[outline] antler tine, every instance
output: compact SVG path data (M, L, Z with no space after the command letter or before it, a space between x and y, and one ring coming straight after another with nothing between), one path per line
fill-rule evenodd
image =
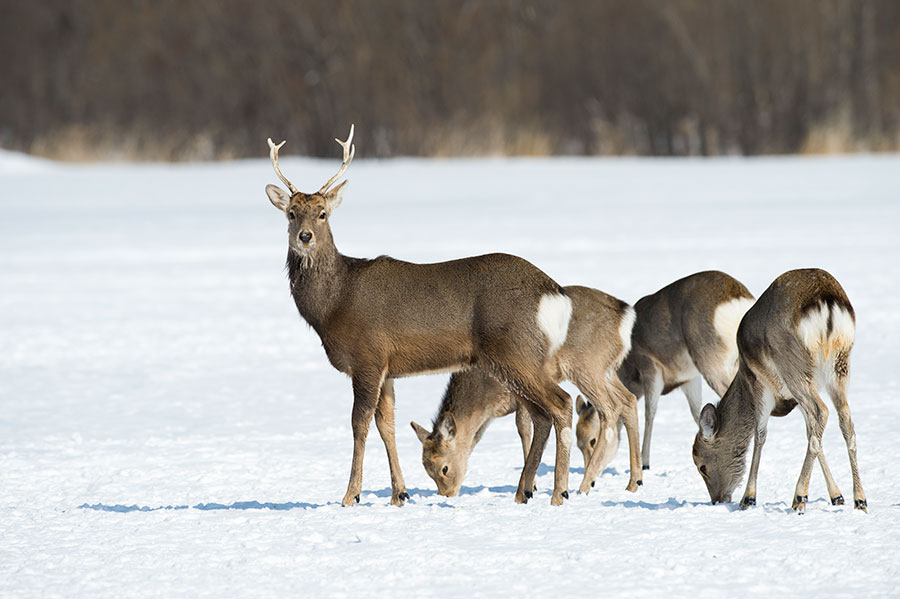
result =
M287 141L283 141L276 145L269 137L267 141L270 148L270 156L275 172L282 181L288 188L292 194L296 194L298 191L288 179L284 176L279 167L278 162L278 151Z
M354 133L354 126L352 123L347 141L342 141L337 138L334 139L343 147L343 159L342 164L338 172L332 177L316 192L320 194L327 192L334 182L338 180L344 173L355 155L355 145L352 144Z

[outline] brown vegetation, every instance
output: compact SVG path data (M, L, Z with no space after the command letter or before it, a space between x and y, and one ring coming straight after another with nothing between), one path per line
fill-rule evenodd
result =
M604 0L581 2L518 0L423 2L419 0L184 0L47 0L0 3L0 145L45 155L81 159L121 157L167 159L263 156L268 135L288 139L290 154L333 155L332 136L357 122L361 155L586 154L703 155L898 149L900 145L900 4L894 0Z

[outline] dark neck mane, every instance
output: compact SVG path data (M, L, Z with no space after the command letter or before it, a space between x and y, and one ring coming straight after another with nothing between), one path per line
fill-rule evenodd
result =
M349 259L340 254L335 248L330 251L319 251L313 260L306 260L289 248L286 263L290 284L291 293L297 308L303 318L322 336L322 327L340 297L341 289L348 267Z

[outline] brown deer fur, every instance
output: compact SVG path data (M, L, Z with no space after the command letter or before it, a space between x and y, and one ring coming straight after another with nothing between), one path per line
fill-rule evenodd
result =
M328 219L342 200L347 181L332 189L309 194L298 192L289 194L273 184L265 188L270 201L288 217L288 268L291 292L299 312L319 336L331 365L351 377L354 399L351 420L354 444L350 481L342 503L346 506L358 501L362 480L362 462L369 425L373 416L388 453L392 484L391 504L400 505L408 498L395 447L392 379L427 372L482 368L500 380L527 404L535 425L535 438L545 443L553 425L557 440L555 484L551 502L558 505L568 494L567 489L572 405L570 396L555 383L547 366L552 350L563 342L572 305L561 287L531 263L511 255L493 254L433 264L415 264L385 257L368 260L343 256L335 247ZM541 455L532 451L520 479L517 501L526 502L525 489L531 489ZM270 143L275 170L284 179L277 167L277 147ZM353 155L343 141L345 160L342 171Z
M702 403L701 375L720 397L728 387L737 369L736 331L740 318L753 302L753 296L742 283L720 271L704 271L683 278L670 284L653 294L641 298L634 306L637 316L632 335L631 350L618 371L622 382L636 397L645 397L645 423L641 456L644 470L649 468L652 430L659 397L681 387L688 400L692 415L697 420Z
M628 351L635 312L628 304L595 289L571 285L564 289L573 302L573 311L565 343L553 356L549 364L554 381L570 380L587 396L594 411L598 429L605 432L600 439L600 450L594 452L591 460L585 451L585 475L579 491L588 492L597 476L613 457L618 446L617 425L622 421L628 434L631 464L631 474L627 489L634 492L641 483L639 436L636 399L622 384L614 373ZM451 496L458 494L466 472L469 455L491 421L517 410L517 423L524 448L528 443L528 426L522 420L521 408L507 390L491 376L478 369L452 374L430 433L416 422L411 424L423 446L422 460L426 471L435 482L441 494Z
M856 439L847 399L849 360L855 333L855 313L842 287L829 273L819 269L791 270L778 277L747 312L740 324L737 337L740 360L738 373L717 406L709 404L703 407L693 448L693 459L707 487L713 503L729 501L743 474L750 438L755 438L751 467L741 506L745 508L756 503L756 482L761 451L766 439L767 421L777 401L795 400L805 417L808 443L806 454L793 498L793 509L804 511L813 461L819 460L832 504L843 504L843 498L830 473L822 448L822 436L829 411L818 393L821 388L827 391L838 413L839 423L849 453L856 508L866 510L866 500L859 477L856 454Z

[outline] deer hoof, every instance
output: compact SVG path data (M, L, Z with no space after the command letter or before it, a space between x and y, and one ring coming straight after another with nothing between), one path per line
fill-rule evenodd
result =
M533 491L525 491L524 494L525 500L531 499L533 496Z
M403 501L410 499L410 496L405 490L398 495L399 500L405 500Z
M643 481L644 480L640 479L636 481L637 486L641 486L643 485Z
M649 470L650 468L649 464L646 464L642 465L642 470Z
M832 505L844 505L845 501L842 495L840 495L835 497L831 498L831 501Z
M751 496L749 497L745 497L741 500L740 507L742 509L746 509L749 507L756 505L756 501L755 497Z
M799 513L804 513L808 497L806 496L799 496L799 495L795 497L792 508Z
M528 500L528 499L524 494L520 495L518 492L515 497L515 499L516 503L521 504L527 504Z
M568 500L569 499L569 495L568 491L563 491L561 495L563 498Z
M854 503L854 505L855 509L859 509L865 512L867 512L867 503L866 499L856 499Z

